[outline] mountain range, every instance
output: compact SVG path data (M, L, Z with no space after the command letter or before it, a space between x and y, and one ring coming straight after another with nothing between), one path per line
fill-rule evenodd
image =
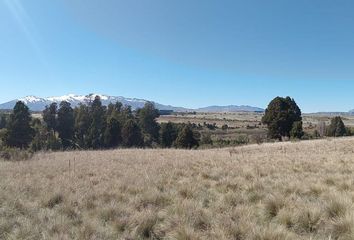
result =
M134 111L136 108L142 108L148 100L143 99L120 97L122 96L111 96L99 94L81 95L69 94L64 96L54 97L50 97L44 98L33 96L29 96L13 100L0 104L0 109L12 109L15 105L17 101L22 101L28 106L31 111L41 111L48 105L54 102L59 104L62 100L71 103L72 107L75 107L82 103L86 103L93 99L96 95L100 96L103 105L107 105L110 103L114 103L118 101L125 105L130 105ZM157 109L162 110L171 110L177 112L188 112L192 111L201 112L263 112L264 109L256 107L242 105L242 106L233 105L225 106L212 106L195 109L191 109L182 107L178 107L167 105L162 104L154 102Z

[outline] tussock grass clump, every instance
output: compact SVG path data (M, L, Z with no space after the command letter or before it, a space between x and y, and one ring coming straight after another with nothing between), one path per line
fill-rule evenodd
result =
M338 219L334 220L330 229L330 234L333 238L334 239L338 239L345 240L354 239L354 218L352 213L350 214L348 214Z
M267 218L271 219L277 216L279 212L285 205L285 201L283 197L276 195L278 196L271 196L265 201L264 208L264 213Z
M322 222L323 218L323 214L320 206L311 205L309 206L302 206L298 211L296 214L294 224L294 229L295 229L297 233L303 234L310 233L315 233L320 229Z
M256 240L295 240L297 239L296 236L284 228L280 226L276 225L270 225L263 229L258 228L254 234L251 239Z
M346 214L348 206L350 203L344 199L341 199L335 196L331 196L328 203L327 204L326 208L326 212L329 218L334 219L342 217Z
M188 227L182 227L178 229L177 228L175 232L171 233L171 235L167 237L167 239L176 240L201 240L201 239L198 235L192 228Z
M158 239L158 237L156 233L155 232L155 228L158 222L158 217L155 212L149 211L144 211L138 215L136 221L138 221L132 225L136 224L137 225L135 229L135 236L136 238L145 239Z
M351 173L354 169L354 137L329 141L323 140L290 143L276 143L244 146L231 149L187 150L165 149L129 149L125 150L37 153L30 161L0 161L0 239L106 239L162 239L193 240L197 239L244 240L319 240L326 239L349 240L354 239L354 188Z
M48 199L44 202L44 206L48 208L53 208L57 205L61 204L64 200L64 196L61 193L57 193L49 197L49 199Z

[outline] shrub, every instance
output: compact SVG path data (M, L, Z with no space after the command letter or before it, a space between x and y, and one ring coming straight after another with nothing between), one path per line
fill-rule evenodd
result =
M26 150L14 148L5 148L0 150L0 158L7 161L19 161L28 160L32 158L33 155L34 154Z
M227 124L223 124L225 125L222 125L221 129L222 127L222 130L227 130L229 128Z
M212 145L213 143L211 136L211 134L207 133L208 134L203 134L201 140L201 144L208 145Z
M345 136L347 132L346 128L340 116L337 116L332 119L330 124L327 129L327 136L334 137L336 137Z

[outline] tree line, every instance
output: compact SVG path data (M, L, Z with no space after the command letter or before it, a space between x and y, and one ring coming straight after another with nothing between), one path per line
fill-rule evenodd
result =
M178 124L169 122L160 124L156 121L159 116L159 112L151 102L147 102L143 108L132 111L131 106L123 106L121 102L111 103L107 106L103 106L99 96L95 96L93 100L73 108L69 102L64 101L59 104L53 103L45 107L42 113L42 119L32 117L28 107L23 102L18 101L7 120L4 116L0 117L0 128L3 128L1 136L4 146L26 149L30 149L34 151L47 150L92 149L109 149L121 147L130 148L157 147L196 148L199 144L199 140L191 124Z
M23 102L18 101L10 115L0 115L0 137L2 145L13 148L29 149L33 151L50 150L93 149L109 149L122 147L127 148L162 147L167 148L197 148L200 144L212 145L213 141L209 134L201 136L197 130L203 126L194 124L158 123L159 111L152 102L147 102L143 108L133 111L130 106L124 106L121 102L111 103L107 106L103 105L98 95L92 99L74 108L68 102L64 101L59 104L53 103L45 107L42 113L42 118L33 118L27 106ZM305 139L301 110L293 98L287 97L276 97L269 104L261 120L263 124L267 126L269 139L283 140L284 138L299 139ZM316 138L325 136L338 137L351 135L350 129L345 126L340 116L333 118L329 126L322 126L321 132L315 130L314 134ZM216 124L203 123L205 128L212 130L217 129ZM237 139L237 144L247 144L249 139ZM227 130L228 126L224 125L221 130Z

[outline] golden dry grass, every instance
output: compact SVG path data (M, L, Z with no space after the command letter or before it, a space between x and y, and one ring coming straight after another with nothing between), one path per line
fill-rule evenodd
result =
M332 140L322 140L293 143L280 143L246 146L230 149L196 150L126 150L46 153L36 154L33 160L18 162L0 162L0 238L5 239L216 239L290 240L295 239L354 239L354 137Z

